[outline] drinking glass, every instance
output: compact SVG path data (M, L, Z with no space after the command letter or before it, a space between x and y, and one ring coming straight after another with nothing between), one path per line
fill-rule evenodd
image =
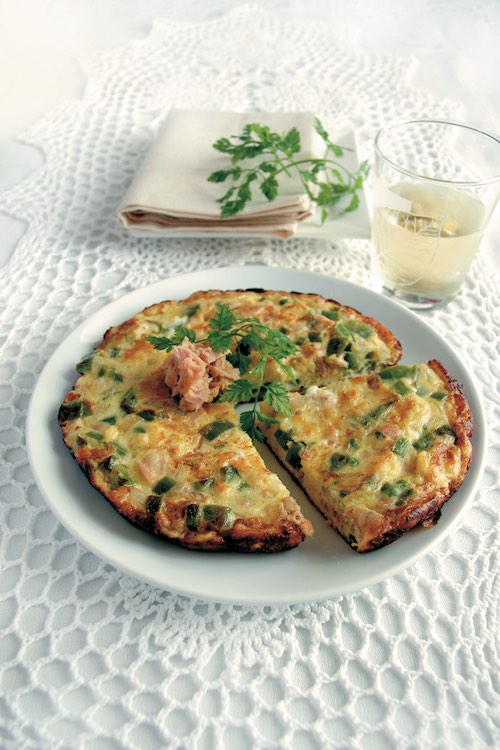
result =
M373 191L373 232L372 279L377 289L415 309L428 309L445 304L456 295L467 273L500 197L500 139L494 135L464 124L440 120L419 119L392 124L380 130L375 139L375 157Z

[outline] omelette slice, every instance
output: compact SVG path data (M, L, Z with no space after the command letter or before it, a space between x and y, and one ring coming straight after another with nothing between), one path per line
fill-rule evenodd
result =
M465 477L471 458L472 416L464 396L439 362L433 360L415 366L395 365L369 375L357 375L324 387L312 386L303 393L289 394L294 416L282 416L265 404L262 409L275 423L263 422L260 426L271 449L299 482L310 499L330 523L356 551L365 552L388 544L417 524L432 525L439 517L441 507L459 487Z
M193 413L182 411L174 400L168 396L162 377L162 367L151 370L139 367L132 357L120 371L116 369L116 359L108 352L100 352L95 355L60 409L59 418L66 444L94 487L100 491L120 514L137 527L183 546L194 549L274 552L295 547L312 533L312 527L277 476L268 470L250 438L239 426L239 416L232 404L214 403Z

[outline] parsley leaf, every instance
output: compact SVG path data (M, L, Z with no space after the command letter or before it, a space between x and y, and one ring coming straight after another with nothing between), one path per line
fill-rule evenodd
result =
M207 337L196 342L196 333L190 329L182 326L175 328L171 337L150 335L146 339L157 349L169 352L186 338L191 342L201 343L207 341L215 351L222 353L232 350L227 358L242 374L247 373L254 376L255 381L244 378L240 378L229 385L218 397L221 402L252 403L252 407L240 415L241 426L253 440L263 441L263 435L257 424L258 418L263 422L275 422L275 419L264 414L258 408L258 403L262 400L280 413L288 414L292 413L285 385L281 382L273 381L265 383L265 375L268 359L273 360L280 368L291 382L296 383L291 369L283 360L296 352L296 346L285 334L251 318L238 318L226 303L217 305L215 313L209 322ZM295 148L295 135L290 135L288 148ZM259 355L252 358L252 353Z
M152 335L147 337L146 340L159 350L171 351L176 345L181 344L185 338L194 343L196 339L196 335L194 331L185 327L179 326L174 329L174 332L171 338L164 336L158 336Z
M300 133L294 126L284 136L271 131L269 127L254 123L245 125L240 135L220 138L212 147L230 158L231 167L214 171L207 178L210 183L222 183L229 179L232 183L219 200L221 218L229 218L241 212L252 198L252 183L257 182L259 190L268 201L273 201L279 194L279 176L297 174L307 195L319 206L322 224L327 219L334 208L339 215L357 210L360 201L358 193L362 188L370 170L367 159L361 163L355 173L350 172L341 161L345 149L332 142L320 120L315 118L314 128L325 144L325 154L323 158L296 158L301 149ZM248 159L254 160L249 165Z
M239 402L248 403L255 397L255 385L246 379L240 379L228 385L222 392L219 397L219 401L226 402Z
M264 402L270 405L276 411L283 414L293 416L293 411L291 407L285 385L276 381L263 385L263 398Z

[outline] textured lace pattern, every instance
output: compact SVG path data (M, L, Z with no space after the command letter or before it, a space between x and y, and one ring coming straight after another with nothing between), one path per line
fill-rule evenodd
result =
M390 119L420 115L458 116L459 110L452 102L435 101L409 84L410 63L367 54L326 29L286 24L249 5L223 18L199 25L159 20L147 38L91 57L84 63L87 85L81 100L60 107L36 124L24 138L44 150L46 166L2 197L3 210L26 221L29 228L2 271L0 333L0 513L1 535L0 605L0 746L7 750L155 748L322 750L326 748L487 748L500 745L498 687L498 580L499 412L497 279L480 254L453 308L429 314L433 326L469 360L483 389L492 442L481 489L459 528L438 547L402 573L351 596L305 606L252 608L204 603L154 589L113 569L80 545L56 520L36 488L26 456L24 426L30 394L39 373L59 342L81 321L111 300L155 280L202 268L248 263L308 269L369 285L369 243L298 240L163 240L130 238L116 223L116 208L147 148L156 125L170 105L243 110L312 110L329 120L357 127L363 156L369 156L374 131Z

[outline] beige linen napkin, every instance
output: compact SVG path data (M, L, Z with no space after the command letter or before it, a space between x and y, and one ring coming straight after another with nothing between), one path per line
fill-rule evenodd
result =
M240 134L245 124L257 122L283 134L295 126L300 132L302 149L297 158L323 157L324 145L314 129L314 115L310 113L240 113L177 109L172 109L159 129L158 135L131 185L119 209L119 219L126 228L146 234L270 234L286 238L294 235L299 223L313 214L313 208L299 178L293 176L280 178L279 197L270 203L255 186L252 192L252 199L242 213L227 219L220 219L220 205L217 201L227 189L229 183L211 183L207 181L209 173L230 166L228 156L213 149L213 144L220 138Z

